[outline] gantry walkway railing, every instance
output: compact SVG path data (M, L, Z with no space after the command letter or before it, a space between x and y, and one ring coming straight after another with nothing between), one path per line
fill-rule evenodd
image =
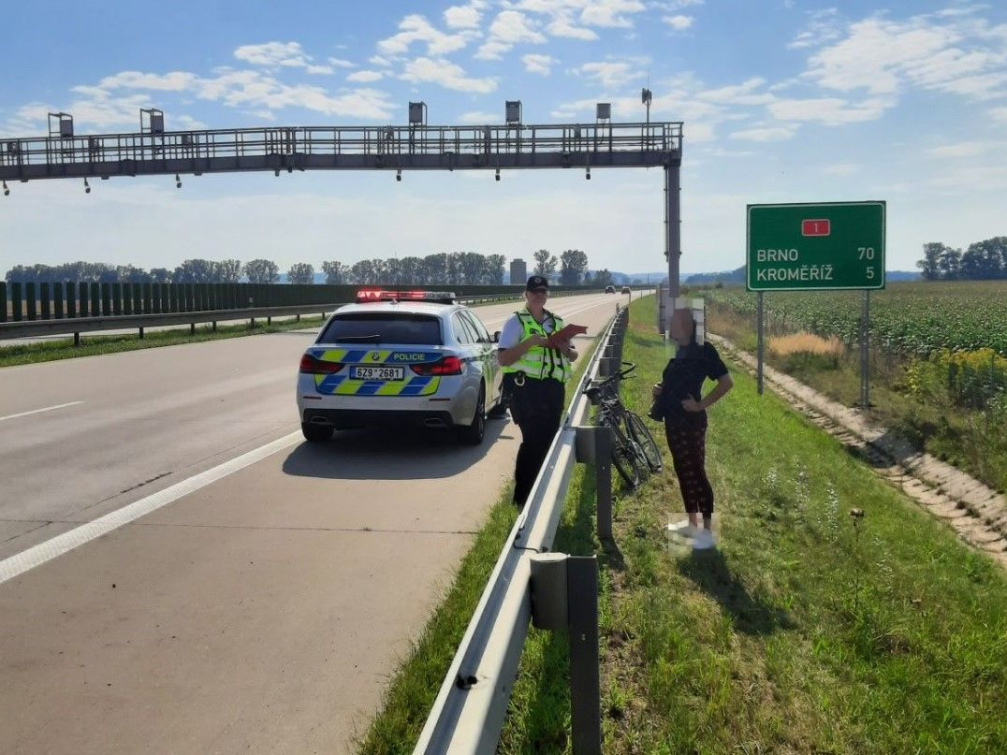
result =
M24 181L53 178L92 178L213 172L366 169L406 170L431 169L589 168L671 166L681 165L682 122L622 123L601 122L590 124L552 125L284 127L62 136L56 135L0 140L0 178L6 181Z

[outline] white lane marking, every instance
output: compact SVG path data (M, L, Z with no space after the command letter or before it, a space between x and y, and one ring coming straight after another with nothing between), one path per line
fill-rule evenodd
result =
M137 519L195 491L302 441L302 434L298 431L162 490L147 497L8 558L0 562L0 584Z
M39 413L51 411L84 403L83 401L75 401L67 403L29 411L0 417L0 421L22 417Z

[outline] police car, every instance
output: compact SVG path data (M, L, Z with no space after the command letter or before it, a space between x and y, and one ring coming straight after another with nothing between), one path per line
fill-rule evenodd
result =
M498 334L491 336L476 315L465 306L455 303L454 294L441 292L364 290L357 293L357 303L341 307L325 322L316 340L301 357L297 388L297 401L304 438L315 443L330 439L335 430L375 425L452 428L462 443L477 445L484 439L487 413L502 413L502 375L496 359Z

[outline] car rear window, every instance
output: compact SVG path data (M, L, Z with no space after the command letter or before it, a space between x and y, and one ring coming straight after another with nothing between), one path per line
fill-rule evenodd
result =
M318 340L319 343L336 343L343 342L441 345L442 341L439 318L416 314L364 313L356 313L337 317L330 321Z

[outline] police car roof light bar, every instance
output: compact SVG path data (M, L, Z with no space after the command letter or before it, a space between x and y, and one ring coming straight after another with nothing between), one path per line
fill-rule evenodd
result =
M357 291L357 303L388 301L403 301L401 300L453 303L456 295L452 292L440 292L416 290L412 291L365 290Z

